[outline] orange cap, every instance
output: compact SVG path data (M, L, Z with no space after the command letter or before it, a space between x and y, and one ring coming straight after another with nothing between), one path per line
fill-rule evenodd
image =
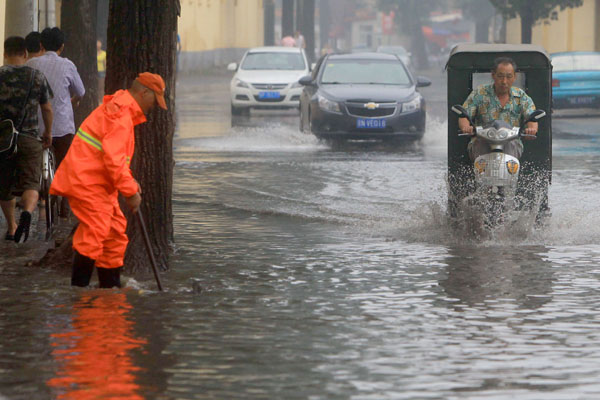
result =
M167 111L167 106L164 97L165 85L164 81L160 75L147 72L143 72L138 75L137 79L139 83L152 90L155 94L156 99L159 106Z

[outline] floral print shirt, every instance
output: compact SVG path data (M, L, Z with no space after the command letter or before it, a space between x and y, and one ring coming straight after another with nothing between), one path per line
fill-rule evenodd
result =
M468 97L463 105L477 126L486 126L490 124L495 120L503 120L514 126L520 126L523 121L536 109L532 99L522 89L515 87L511 87L508 101L503 108L494 90L494 83L478 86Z

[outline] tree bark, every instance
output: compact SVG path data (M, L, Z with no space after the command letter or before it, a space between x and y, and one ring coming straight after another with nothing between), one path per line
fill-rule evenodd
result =
M109 8L109 19L107 37L107 63L106 90L110 93L129 87L138 74L145 71L156 73L162 76L166 84L165 98L169 111L156 108L147 116L149 121L136 128L136 146L132 164L133 175L141 185L143 201L141 206L154 252L162 269L166 269L170 247L173 237L173 221L172 206L173 156L174 112L176 61L177 18L180 13L180 0L111 0ZM139 227L130 212L126 212L128 219L127 231L130 241L125 260L125 269L135 273L151 271L150 266Z
M294 30L294 0L282 0L282 37L289 36L293 36Z
M64 51L61 55L69 59L75 64L82 79L86 92L78 107L74 109L75 124L76 130L83 121L98 105L98 76L96 42L97 0L63 0L61 6L61 28L65 34L66 40Z

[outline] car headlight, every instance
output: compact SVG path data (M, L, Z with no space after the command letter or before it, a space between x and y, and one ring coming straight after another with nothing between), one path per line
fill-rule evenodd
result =
M339 104L339 103L330 100L321 95L318 95L318 101L319 107L323 110L327 111L340 113L341 111Z
M294 88L298 88L303 86L297 81L295 82L291 85L292 90Z
M235 81L235 86L238 87L245 88L249 88L249 85L245 82L241 80L236 78Z
M407 102L403 103L402 107L402 111L405 112L409 112L418 110L421 106L421 97L417 97Z

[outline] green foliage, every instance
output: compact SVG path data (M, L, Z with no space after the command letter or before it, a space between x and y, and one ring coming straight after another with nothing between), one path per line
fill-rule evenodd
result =
M502 13L505 17L514 18L518 15L530 14L532 18L532 23L541 19L557 19L557 9L562 10L569 8L579 7L583 4L583 0L490 0L497 10Z

